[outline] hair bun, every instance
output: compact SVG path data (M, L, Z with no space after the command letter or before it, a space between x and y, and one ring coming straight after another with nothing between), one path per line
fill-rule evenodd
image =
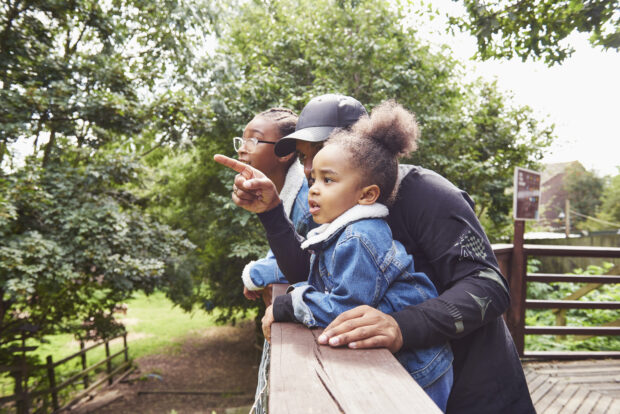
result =
M418 147L416 142L419 136L419 127L414 114L393 100L388 100L380 104L372 110L370 116L359 120L353 127L353 132L361 137L375 141L380 144L396 157L404 156L415 150Z

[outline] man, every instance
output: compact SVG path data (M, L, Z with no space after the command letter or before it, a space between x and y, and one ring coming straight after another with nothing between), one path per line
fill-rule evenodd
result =
M448 402L447 413L535 413L516 349L501 315L509 306L508 286L500 271L489 242L473 210L473 203L468 195L434 172L416 166L400 165L398 193L387 220L395 239L401 242L414 258L416 271L425 272L437 287L439 297L389 315L367 306L362 306L343 313L326 328L318 341L333 346L347 345L352 348L387 347L392 353L402 349L430 347L449 339L454 353L454 385ZM291 283L306 280L309 268L309 253L299 248L303 239L297 235L284 213L273 184L258 171L220 155L215 155L217 161L238 171L233 188L233 200L238 206L257 213L266 230L270 245L284 274ZM340 95L324 95L312 99L301 112L295 132L281 139L274 149L278 157L297 150L306 172L310 170L313 158L329 135L335 128L347 128L367 113L362 105L353 98ZM273 313L286 312L290 309L290 296L285 294L274 301Z

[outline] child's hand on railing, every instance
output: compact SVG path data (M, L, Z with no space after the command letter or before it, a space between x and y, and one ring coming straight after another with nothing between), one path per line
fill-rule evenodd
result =
M270 343L271 343L271 325L272 325L274 321L273 310L273 306L269 305L271 306L268 306L262 319L262 328L265 339Z

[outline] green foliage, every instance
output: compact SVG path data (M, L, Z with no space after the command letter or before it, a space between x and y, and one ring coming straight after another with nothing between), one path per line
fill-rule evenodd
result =
M588 171L579 164L572 164L566 169L563 185L563 190L570 201L570 208L578 214L571 214L571 225L578 229L583 229L586 225L586 216L595 217L601 204L601 200L604 184L604 179L600 178L593 171Z
M570 351L585 350L620 350L620 339L612 336L597 336L585 339L580 339L569 335L564 339L546 335L531 335L526 337L526 346L528 350L566 350ZM595 309L571 309L566 312L566 326L598 326L620 320L620 311ZM528 283L528 299L560 300L580 289L585 284L561 282L547 284L539 283ZM620 287L614 284L603 284L583 296L578 300L591 301L603 301L616 302L620 300ZM526 325L537 326L555 326L556 317L552 310L535 310L527 309L526 314ZM587 269L575 269L574 274L583 275L598 275L607 274L613 267L613 263L604 263L603 267L590 265Z
M601 204L599 218L606 221L616 223L620 223L620 168L617 174L611 178L605 187L601 199Z
M463 0L468 15L462 18L450 18L451 24L469 32L477 38L478 46L478 54L482 59L497 58L511 58L516 55L524 61L528 58L542 59L549 65L560 63L572 54L573 50L570 46L564 46L561 41L576 31L590 34L590 44L607 49L620 49L620 2L616 0L595 0L591 1L577 0L525 0L503 2L468 0Z
M9 218L0 225L0 291L1 295L0 336L3 346L0 356L5 364L10 357L10 350L4 346L26 338L40 339L46 335L62 332L81 333L94 329L97 336L110 336L122 329L112 318L114 306L126 300L137 290L152 292L156 287L165 286L165 276L179 259L194 247L181 232L159 223L141 211L138 199L122 188L125 183L136 179L138 166L121 156L99 156L80 163L49 163L46 168L28 165L6 178L1 189L2 198L9 200Z
M417 38L415 30L405 25L404 19L409 11L403 4L367 1L345 2L296 0L291 1L247 2L224 24L218 48L204 65L209 76L197 90L209 119L209 126L196 135L194 151L161 160L166 167L157 171L148 195L158 200L156 208L172 225L182 227L199 249L194 276L194 297L188 301L228 308L230 313L222 315L223 319L258 305L243 298L240 276L245 263L263 256L267 249L262 227L254 217L231 204L230 195L233 174L211 161L215 153L233 154L231 138L239 134L255 114L272 106L284 106L300 111L310 98L320 94L338 92L356 97L369 109L391 97L416 113L423 130L418 152L405 162L412 162L437 171L470 193L477 203L477 213L489 221L489 234L493 240L507 234L512 200L504 189L511 186L514 164L534 168L551 139L552 129L535 121L529 108L513 108L493 85L480 82L469 84L462 79L460 65L451 58L449 49L434 51Z

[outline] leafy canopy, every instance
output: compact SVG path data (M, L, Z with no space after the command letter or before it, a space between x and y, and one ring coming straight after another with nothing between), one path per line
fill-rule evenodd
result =
M478 45L478 54L482 59L519 57L524 61L529 58L544 60L549 65L560 63L572 54L573 50L569 45L565 46L561 43L573 32L589 33L591 45L618 51L620 47L620 2L616 0L514 0L507 1L472 0L462 0L468 13L464 18L450 17L450 24L454 27L458 27L469 32L476 37Z

